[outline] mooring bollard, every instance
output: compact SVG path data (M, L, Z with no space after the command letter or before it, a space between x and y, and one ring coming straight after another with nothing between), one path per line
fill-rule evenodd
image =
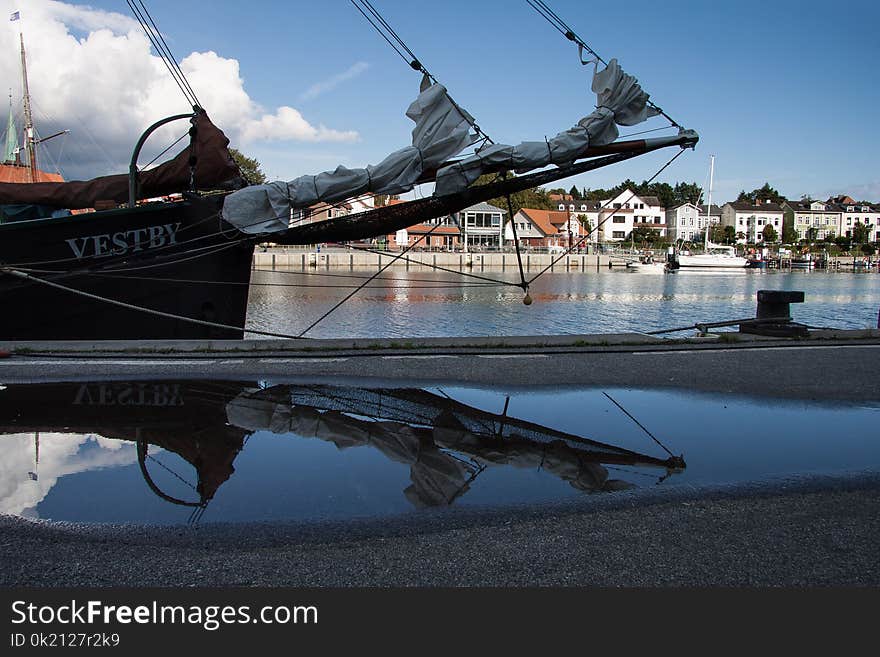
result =
M781 318L786 318L790 319L790 303L803 303L805 298L804 291L759 290L757 293L756 319Z
M767 336L790 337L805 337L810 334L806 326L791 321L790 303L804 303L804 291L758 290L757 297L756 320L775 320L777 321L750 322L741 323L739 328L740 332Z

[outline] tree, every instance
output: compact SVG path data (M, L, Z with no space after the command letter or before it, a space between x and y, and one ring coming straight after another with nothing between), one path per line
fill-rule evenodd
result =
M709 237L711 242L720 243L725 240L726 232L726 228L734 228L731 226L722 226L719 224L715 224L710 227Z
M703 203L703 189L694 182L690 183L678 182L673 190L674 205L680 205L686 203L691 203L697 205Z
M733 244L736 240L736 232L733 226L728 225L724 226L723 235L723 243L728 244Z
M240 171L242 175L249 184L254 185L262 184L266 182L266 177L261 168L260 162L253 158L249 158L236 149L228 148L229 152Z
M571 195L573 199L577 200L581 200L582 198L581 194L577 187L573 185L569 191L569 195Z
M777 231L775 229L772 225L768 223L764 228L762 232L763 238L765 243L773 243L777 241L778 237Z
M658 230L645 226L636 226L629 237L632 241L637 241L643 244L650 241L652 243L659 239L660 235Z
M537 187L510 194L512 216L507 218L509 219L523 208L551 210L557 209L557 205L550 200L547 191L539 187ZM494 198L489 200L488 203L506 211L508 210L508 205L507 196ZM475 185L486 184L498 180L497 174L486 174L478 179ZM513 175L507 172L504 176L505 180Z
M782 242L786 244L794 244L798 238L798 234L794 227L794 217L792 214L792 218L783 218L782 237Z
M842 250L847 252L851 249L852 241L850 237L843 236L839 236L834 239L834 243Z
M787 199L767 183L765 182L763 186L749 192L741 191L737 198L737 202L748 202L754 204L760 201L769 201L775 203L784 203Z
M872 244L866 243L861 245L861 249L862 253L868 256L874 255L876 251L875 247Z
M855 243L867 243L869 235L869 231L866 225L858 221L857 220L853 227L852 234L852 241Z
M576 217L584 230L584 234L589 236L592 231L592 226L587 216L588 215L580 214ZM594 239L592 235L590 239Z

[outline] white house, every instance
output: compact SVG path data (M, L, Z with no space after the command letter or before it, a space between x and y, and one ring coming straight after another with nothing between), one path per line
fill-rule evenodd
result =
M722 212L718 205L712 204L711 213L707 212L707 205L698 206L692 203L685 203L666 210L666 220L668 235L671 240L697 241L704 238L704 233L708 226L720 225Z
M722 208L722 226L734 226L738 243L760 243L764 241L763 232L767 225L771 225L777 233L777 239L781 239L783 224L783 209L779 204L768 201L759 201L753 204L749 201L742 202L737 201L724 204Z
M599 205L601 209L586 213L592 227L598 228L599 241L610 242L619 242L625 240L636 227L647 227L658 231L661 237L667 237L666 213L658 198L653 196L637 196L632 190L626 189L614 198L601 201Z
M869 241L880 241L880 204L874 204L863 202L855 202L850 199L851 203L840 204L836 206L840 212L841 216L841 225L839 234L848 237L852 237L854 226L859 223L868 227Z

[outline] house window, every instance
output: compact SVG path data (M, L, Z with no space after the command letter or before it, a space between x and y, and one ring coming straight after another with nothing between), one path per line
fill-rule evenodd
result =
M558 206L558 210L560 211L564 211L565 209L565 208L564 204L559 204Z
M617 216L613 216L613 223L625 223L625 218L624 216L616 215Z
M613 231L612 234L612 238L615 239L624 239L625 237L625 231Z
M613 205L613 209L619 209L621 208L621 204L619 203L614 203Z

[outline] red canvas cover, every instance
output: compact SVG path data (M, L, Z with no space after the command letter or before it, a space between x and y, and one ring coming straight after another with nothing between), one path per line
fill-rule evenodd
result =
M101 177L86 181L22 183L0 183L0 204L33 204L72 209L94 208L99 201L112 201L121 205L128 201L129 190L128 173ZM195 119L196 135L195 153L196 157L195 188L199 190L219 189L225 183L238 177L240 173L227 148L229 142L224 133L211 122L206 113L200 112ZM188 145L173 159L139 174L140 198L148 198L180 192L189 188L190 178L190 149Z

